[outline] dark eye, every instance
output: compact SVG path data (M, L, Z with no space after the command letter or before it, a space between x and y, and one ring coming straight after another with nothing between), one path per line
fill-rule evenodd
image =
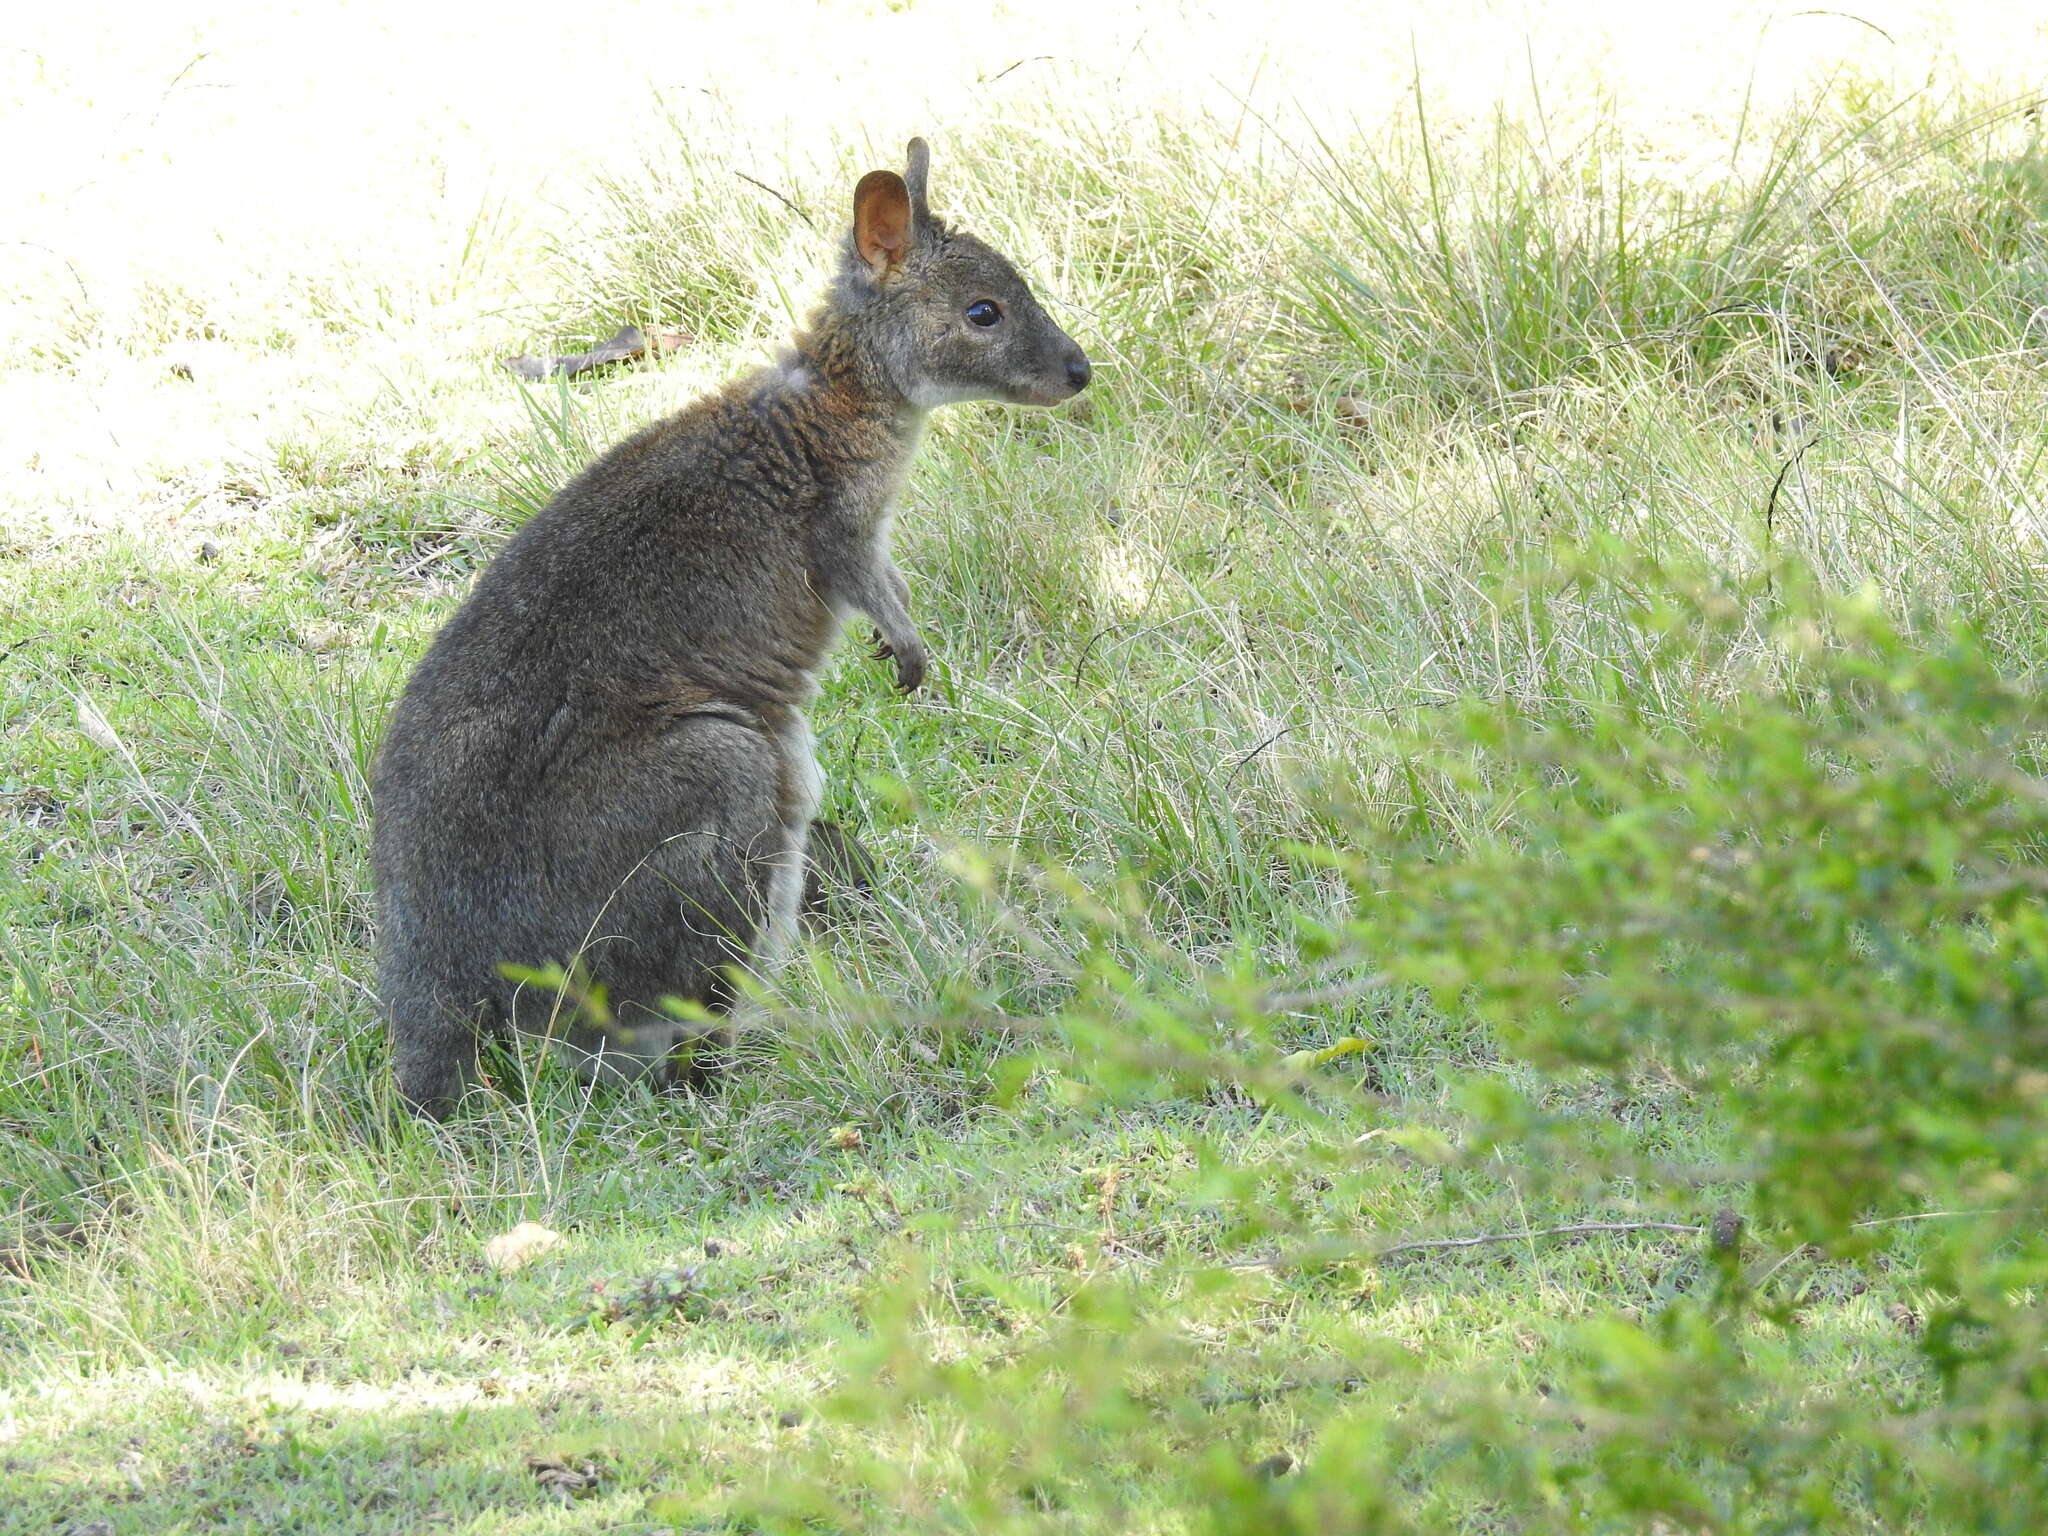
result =
M979 327L992 327L1002 319L1002 313L998 306L991 301L983 300L969 305L965 312L966 318L973 324Z

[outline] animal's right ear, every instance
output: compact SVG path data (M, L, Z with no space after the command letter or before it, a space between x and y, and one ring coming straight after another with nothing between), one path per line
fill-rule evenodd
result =
M908 142L905 181L911 201L913 217L918 226L922 227L931 221L928 203L929 149L922 137L914 137Z
M894 171L878 170L866 174L856 187L854 198L854 248L877 278L885 278L900 268L909 256L913 235L910 195L903 179Z

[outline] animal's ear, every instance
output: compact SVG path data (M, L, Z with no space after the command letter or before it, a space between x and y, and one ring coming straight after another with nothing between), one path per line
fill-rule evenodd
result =
M926 142L920 137L913 137L908 144L905 180L915 223L920 228L930 221L930 213L927 196L930 155Z
M854 198L854 236L856 252L878 278L888 276L902 266L909 254L913 237L910 195L902 177L891 171L879 170L867 173L857 185Z

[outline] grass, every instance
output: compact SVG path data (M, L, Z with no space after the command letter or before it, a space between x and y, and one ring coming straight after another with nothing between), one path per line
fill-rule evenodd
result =
M160 435L94 480L58 438L8 517L0 583L0 1221L15 1244L0 1279L0 1529L467 1531L843 1530L1584 1529L1562 1487L1488 1459L1600 1361L1611 1321L1653 1322L1713 1278L1701 1239L1660 1230L1361 1259L1395 1241L1744 1210L1768 1245L1754 1273L1793 1319L1743 1334L1790 1404L1913 1395L1929 1381L1915 1321L1934 1303L1917 1225L1863 1255L1811 1256L1745 1202L1724 1111L1654 1052L1623 1093L1538 1074L1465 999L1406 988L1263 1012L1249 990L1308 990L1368 963L1353 925L1404 894L1343 878L1343 860L1484 855L1520 834L1516 807L1417 744L1462 700L1594 714L1619 697L1682 744L1728 699L1796 684L1772 570L1806 567L1827 594L1873 593L1916 644L1961 619L2014 678L2043 663L2048 168L2033 107L1939 51L1924 87L1843 65L1711 122L1645 123L1593 72L1548 81L1541 116L1458 109L1436 74L1374 76L1381 115L1294 108L1280 68L1221 104L1123 92L1108 55L1052 59L930 121L938 205L1017 258L1098 363L1097 387L1059 413L960 408L935 420L898 533L937 677L912 703L849 651L815 710L830 809L882 859L884 896L842 916L783 974L731 1080L701 1098L588 1093L530 1053L500 1055L487 1102L451 1128L412 1126L394 1107L369 989L366 770L388 702L481 561L590 451L764 353L814 286L829 227L879 138L837 127L788 155L726 153L738 108L676 101L561 214L448 209L394 246L90 313L44 284L15 292L50 328L8 371L32 423L85 435L96 368ZM1546 1167L1464 1155L1473 1082L1543 1092L1611 1161ZM683 327L695 346L591 383L521 387L491 361L626 321ZM1640 561L1716 573L1724 641L1675 645L1644 604ZM1792 1529L1797 1502L1779 1489L1708 1508L1698 1529ZM490 1270L483 1242L531 1218L567 1240L516 1274ZM1840 1465L1843 1528L1882 1530L1896 1508ZM1614 1161L1695 1171L1689 1186L1613 1176ZM1329 1057L1276 1088L1281 1055ZM256 437L223 425L260 396Z

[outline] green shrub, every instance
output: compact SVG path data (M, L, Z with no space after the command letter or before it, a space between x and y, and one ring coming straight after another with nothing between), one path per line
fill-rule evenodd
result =
M2047 1519L2042 1202L2048 1187L2048 917L2041 908L2048 815L2041 694L1968 631L1902 632L1867 602L1683 586L1637 569L1555 579L1627 587L1643 630L1675 653L1745 648L1756 608L1779 615L1740 688L1674 723L1623 686L1568 704L1473 703L1413 746L1412 770L1459 786L1497 831L1461 845L1361 825L1351 846L1324 851L1356 891L1355 917L1326 936L1320 986L1272 989L1247 965L1194 997L1159 997L1130 923L1105 911L1074 1009L1044 1022L1030 1093L1077 1096L1089 1115L1217 1096L1255 1106L1262 1151L1200 1132L1178 1202L1211 1212L1212 1244L1150 1273L1081 1281L1035 1335L990 1357L946 1362L929 1353L935 1295L916 1252L873 1300L872 1332L846 1362L835 1412L877 1434L926 1417L969 1426L944 1506L978 1530L1037 1515L1090 1530L1136 1518L1146 1486L1171 1485L1218 1530L2038 1530ZM1669 1243L1656 1285L1585 1308L1556 1334L1545 1375L1428 1369L1372 1333L1373 1311L1428 1294L1400 1278L1418 1257L1453 1286L1460 1253L1377 1236L1363 1173L1389 1150L1438 1181L1436 1228L1485 1239L1466 1251L1516 1265L1553 1240ZM1247 1277L1294 1299L1350 1294L1357 1324L1324 1322L1306 1346L1321 1362L1262 1393L1205 1391L1219 1322L1258 1304ZM1456 1112L1432 1119L1374 1087L1372 1035L1401 1007L1421 1004L1440 1021L1477 1020L1494 1045L1451 1079ZM777 1481L756 1506L774 1529L851 1521L902 1474L889 1461ZM1895 1297L1824 1386L1817 1365L1842 1338L1807 1335L1811 1307L1866 1292ZM1609 1231L1495 1231L1504 1189L1610 1222ZM1246 1411L1275 1399L1295 1406L1301 1455L1251 1456L1236 1435ZM1321 1015L1320 1046L1301 1047L1301 1009ZM1708 1127L1659 1144L1660 1117Z

